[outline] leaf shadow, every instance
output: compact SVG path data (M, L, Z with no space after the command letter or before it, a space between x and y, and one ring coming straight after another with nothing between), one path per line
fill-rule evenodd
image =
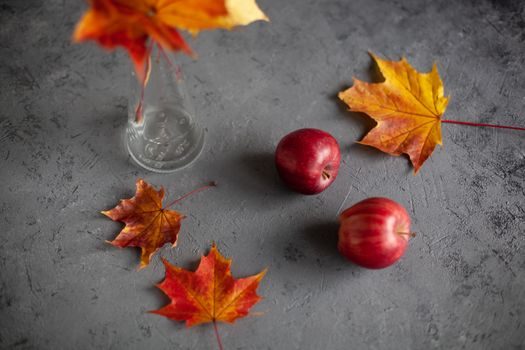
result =
M368 77L368 82L375 83L381 83L385 81L385 80L378 66L375 61L371 58L370 61L368 68L366 73L368 74L367 79Z

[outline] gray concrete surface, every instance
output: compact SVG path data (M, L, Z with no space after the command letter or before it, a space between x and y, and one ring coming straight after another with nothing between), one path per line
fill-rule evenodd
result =
M157 255L148 269L134 271L140 259L137 249L116 249L103 242L114 237L121 226L97 213L132 195L137 177L168 188L169 200L213 179L220 187L185 200L177 209L186 214L177 249L164 248L159 254L186 268L195 268L198 258L215 240L223 254L234 258L233 273L239 277L270 268L259 290L265 299L252 310L264 315L241 319L234 325L219 325L226 349L523 349L525 345L525 133L443 125L444 147L438 148L416 177L406 158L386 156L377 151L354 144L371 125L364 117L348 113L335 97L339 90L350 86L352 76L367 80L374 78L367 49L392 60L405 55L416 68L427 71L436 60L451 99L447 119L525 125L525 9L522 1L340 0L258 0L272 20L230 32L207 32L189 41L200 57L196 62L181 57L199 118L208 130L205 152L193 166L171 175L151 174L132 165L121 143L125 124L130 65L122 51L110 55L94 45L71 45L70 34L86 4L82 1L48 0L2 0L0 4L0 348L9 349L216 349L212 328L204 325L187 330L183 325L145 312L163 306L168 300L153 285L161 280L164 272ZM336 251L337 213L366 196L388 196L405 205L413 220L413 229L419 233L398 265L379 271L364 270L346 262ZM275 145L284 134L302 127L317 127L332 133L342 145L343 161L340 174L333 186L319 196L307 197L288 192L279 182L271 160Z

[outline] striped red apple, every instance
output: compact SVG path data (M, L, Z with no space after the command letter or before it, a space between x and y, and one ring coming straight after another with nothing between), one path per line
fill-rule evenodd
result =
M396 202L387 198L369 198L358 203L342 212L340 216L340 224L338 248L341 254L354 263L361 266L372 269L379 269L387 267L398 261L405 252L409 239L415 235L410 231L410 218L405 208Z

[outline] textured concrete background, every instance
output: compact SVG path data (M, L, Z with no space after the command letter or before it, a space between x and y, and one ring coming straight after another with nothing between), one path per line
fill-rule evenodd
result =
M134 249L116 249L103 242L114 237L121 226L97 213L132 195L137 177L168 188L170 200L209 180L218 180L219 187L188 199L176 209L186 214L177 249L164 248L159 254L184 267L193 268L214 239L224 255L234 257L233 273L239 277L270 267L259 291L266 298L253 309L265 315L241 319L234 325L219 325L226 349L523 349L525 345L525 142L524 133L447 125L443 126L444 148L438 148L416 177L406 158L389 156L354 143L371 125L363 116L349 114L335 97L339 90L350 86L352 75L369 81L373 75L367 49L392 60L405 55L419 70L427 70L437 60L451 102L445 116L450 119L525 125L525 9L522 1L347 0L259 0L273 23L259 23L231 32L208 32L189 42L200 55L199 61L181 58L200 120L208 129L205 152L193 166L171 175L156 175L137 168L130 162L121 142L125 125L130 64L124 53L108 54L94 45L72 45L69 39L75 23L86 6L81 0L1 0L0 9L0 348L24 349L214 349L216 345L211 326L185 329L183 325L145 312L163 306L168 300L153 285L161 280L164 272L157 255L149 268L136 272L140 254ZM403 259L391 268L379 271L364 270L344 261L336 251L337 213L367 196L388 196L402 203L410 212L417 235ZM317 127L332 133L342 144L343 162L338 180L321 195L309 197L289 193L278 181L272 160L273 147L284 134L301 127Z

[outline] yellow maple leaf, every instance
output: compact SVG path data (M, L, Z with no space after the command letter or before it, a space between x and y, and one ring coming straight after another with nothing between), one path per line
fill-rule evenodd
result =
M206 29L221 28L230 29L236 26L243 25L247 25L255 21L260 20L268 21L268 17L262 12L254 0L225 0L219 1L187 0L183 1L163 0L156 0L162 4L161 10L158 15L160 20L167 24L190 32L196 34L200 31Z
M379 83L368 83L354 79L354 86L339 93L339 98L349 106L351 111L366 113L378 123L359 143L371 146L389 154L397 156L407 154L410 158L416 173L431 154L437 144L442 145L441 130L441 118L448 103L448 97L444 97L444 91L442 82L435 63L429 73L421 73L414 69L404 57L401 61L385 61L370 53L377 64L386 81Z

